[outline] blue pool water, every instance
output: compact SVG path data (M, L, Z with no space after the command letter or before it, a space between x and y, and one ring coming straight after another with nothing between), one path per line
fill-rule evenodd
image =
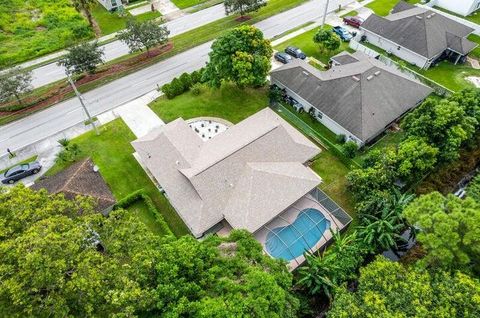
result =
M289 261L301 255L307 250L314 246L321 238L323 233L330 227L330 223L321 212L316 209L310 208L301 211L294 222L290 225L273 229L267 235L267 239L265 245L268 253L273 257L283 259Z

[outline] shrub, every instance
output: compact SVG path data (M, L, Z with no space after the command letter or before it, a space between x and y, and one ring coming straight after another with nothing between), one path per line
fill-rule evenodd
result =
M57 141L62 147L68 147L69 143L70 145L70 140L66 138L63 138Z
M195 71L190 74L190 78L192 86L195 84L200 82L201 80L202 75L202 71L200 70L196 70L198 71Z
M356 152L358 149L358 148L357 144L353 141L349 141L345 143L342 148L343 148L343 152L348 158L352 158L355 157Z
M191 77L189 73L183 73L179 78L179 79L183 86L184 91L185 91L189 90L192 85L192 82Z
M175 95L176 96L180 95L185 92L185 88L183 84L178 78L174 78L170 84L172 90Z
M336 135L336 141L339 143L344 144L346 141L346 136L343 134L338 134L340 135Z
M202 93L203 85L200 83L196 83L191 87L191 91L194 96L197 96L201 94Z
M172 88L171 84L167 84L169 83L165 84L164 84L161 89L162 91L168 99L171 99L175 97L176 96L174 90Z

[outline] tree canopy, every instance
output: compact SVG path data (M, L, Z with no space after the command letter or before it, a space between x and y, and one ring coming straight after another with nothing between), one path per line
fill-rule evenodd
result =
M212 87L219 87L223 81L231 81L241 87L258 87L266 84L266 78L271 68L271 64L270 59L273 52L269 40L263 38L263 34L260 30L252 26L244 25L229 31L215 41L212 46L212 50L209 54L210 60L205 68L204 78Z
M328 314L328 318L358 318L381 317L389 318L404 317L426 318L435 317L463 318L480 316L480 284L478 280L461 273L452 274L445 272L429 272L420 267L405 267L399 263L389 261L380 256L376 260L360 270L360 275L357 292L350 292L346 287L340 288L336 291L336 296L331 309Z
M169 236L160 238L149 232L145 225L131 212L119 209L112 211L108 217L94 212L91 200L80 197L73 201L66 200L62 195L49 195L44 191L35 192L21 186L0 193L0 266L0 311L12 317L131 317L144 314L162 317L219 317L238 316L275 317L295 317L298 304L297 299L291 294L292 276L282 262L263 255L261 246L249 233L241 231L233 232L229 238L210 237L201 242L188 235L179 239Z
M97 41L93 42L85 42L76 46L72 47L68 49L68 53L59 61L59 64L65 66L68 72L76 74L80 74L84 72L91 74L95 73L98 64L103 63L103 57L104 53L102 49L99 47Z
M404 211L405 216L411 224L418 226L421 229L416 238L428 252L426 256L422 261L434 267L441 267L447 269L454 269L467 268L480 258L480 204L470 198L463 200L452 195L444 196L438 192L434 192L429 194L421 196L408 205Z
M328 29L320 28L315 34L313 38L313 41L318 44L322 50L333 51L337 50L340 46L341 44L341 40L337 34Z
M264 0L225 0L224 3L226 14L229 15L233 13L238 13L242 16L243 16L247 13L258 11L260 8L267 5L267 2Z
M133 19L127 22L127 27L124 31L120 32L117 36L122 42L126 43L130 50L130 52L134 52L146 50L148 52L152 48L158 45L167 43L170 32L166 27L153 21L145 21L141 22Z
M32 83L32 75L30 71L25 71L17 67L15 67L10 69L4 74L0 78L0 102L6 102L14 97L18 102L20 104L22 104L21 95L31 92L32 88L31 81Z

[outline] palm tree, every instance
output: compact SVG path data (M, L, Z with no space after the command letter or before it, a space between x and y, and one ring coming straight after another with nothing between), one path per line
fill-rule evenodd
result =
M404 241L403 237L399 234L404 230L405 224L402 217L398 215L396 210L391 210L383 209L381 216L371 215L365 216L363 220L363 225L359 227L359 234L365 244L368 244L373 252L379 248L386 250L397 247L397 241Z
M72 2L76 10L81 13L83 12L85 15L91 27L94 28L94 24L93 17L91 13L91 11L97 4L97 0L72 0Z

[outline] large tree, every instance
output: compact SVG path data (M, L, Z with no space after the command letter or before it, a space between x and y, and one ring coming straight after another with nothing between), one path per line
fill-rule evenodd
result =
M226 14L229 15L233 13L239 13L241 17L244 17L246 13L254 12L261 8L262 7L267 5L267 2L264 0L225 0L224 3Z
M0 75L0 102L6 102L13 98L17 100L20 105L22 105L21 95L31 92L32 88L31 81L32 83L32 75L30 71L25 71L18 67L10 68L6 73Z
M330 51L334 51L338 49L339 48L341 44L341 40L337 34L328 29L320 28L315 34L313 38L313 41L319 45L322 51L323 50Z
M426 142L424 138L416 137L410 137L400 143L397 150L397 156L398 164L397 171L400 176L408 181L413 181L414 179L422 177L425 173L431 170L435 165L437 161L438 149L433 147Z
M467 268L471 266L478 266L478 261L480 257L480 204L470 198L463 200L452 195L444 196L436 191L432 193L419 197L407 206L404 211L405 216L411 224L418 226L420 230L417 236L417 240L421 243L428 253L423 261L429 265L449 269Z
M76 10L81 13L83 12L87 18L88 21L91 27L94 28L94 22L93 17L91 13L91 10L98 4L97 0L72 0L72 2Z
M266 78L271 68L270 58L273 52L269 40L263 38L263 34L260 30L252 26L247 25L241 26L229 31L214 42L212 46L212 50L209 54L210 60L207 65L204 74L204 79L212 86L219 87L223 81L231 81L241 87L258 87L266 84Z
M137 315L167 317L296 317L298 302L291 293L292 277L283 263L264 255L260 244L247 232L233 232L229 238L210 237L200 242L189 235L179 239L169 236L161 238L152 234L134 213L122 210L113 210L107 218L93 211L91 200L81 198L71 202L60 195L48 195L45 191L36 192L20 186L0 193L0 305L0 311L11 317L132 317Z
M389 318L402 317L428 318L433 317L466 318L471 317L480 317L480 284L478 280L461 273L452 274L444 272L429 272L422 268L413 266L408 268L399 263L390 261L378 256L377 260L360 270L361 273L357 290L353 292L344 287L337 290L333 305L327 316L331 318L358 318L381 317Z
M134 20L129 20L127 23L127 27L124 31L120 32L117 36L122 42L126 43L130 50L130 52L134 52L146 50L149 54L151 48L168 42L168 36L170 32L166 27L153 21L144 21L142 22Z
M424 138L427 143L439 150L439 158L445 161L450 161L458 158L460 148L465 141L471 138L478 123L475 117L469 116L464 107L456 101L446 99L439 101L433 99L429 99L412 112L408 114L402 122L402 126L405 130L408 136L412 136Z
M59 62L59 64L65 66L66 70L71 73L78 74L85 72L91 74L95 73L98 64L103 63L103 57L104 53L102 49L99 47L97 41L93 42L86 42L70 48L69 47L68 52Z

